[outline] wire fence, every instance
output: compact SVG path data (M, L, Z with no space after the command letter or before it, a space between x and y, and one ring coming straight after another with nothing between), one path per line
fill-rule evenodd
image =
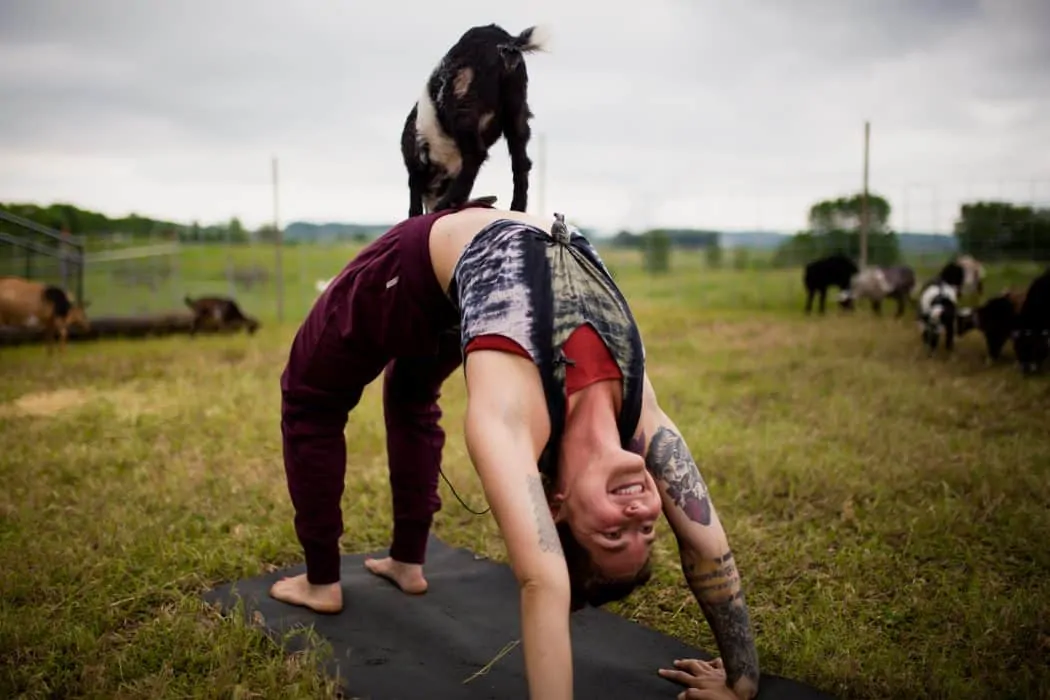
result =
M205 241L196 226L178 230L158 228L147 235L128 236L116 231L84 237L8 218L0 220L0 275L24 276L59 285L90 301L92 315L144 315L185 309L185 297L232 296L246 312L265 321L298 322L325 286L370 238L387 227L374 227L366 236L358 225L324 237L286 237L279 247L271 230L219 234ZM889 203L884 232L875 220L868 238L867 257L870 264L904 263L924 271L937 269L962 249L987 263L1011 267L1024 276L1050 263L1050 178L1009 182L885 186L873 181L871 195L884 197ZM667 266L686 265L698 270L772 270L799 267L813 259L841 251L859 259L860 239L854 222L826 235L793 235L806 228L806 206L798 213L798 203L820 199L793 195L791 214L780 204L785 192L749 195L753 208L739 205L730 232L698 223L697 230L676 230L666 253ZM614 255L618 265L659 272L653 264L652 232L634 231L632 236L594 237L597 247ZM826 198L853 196L856 190L821 188ZM954 235L965 213L974 235ZM963 209L978 202L1004 202L1007 206ZM718 195L707 193L696 198L700 204ZM749 220L749 211L757 214L753 224ZM277 258L282 260L279 280Z

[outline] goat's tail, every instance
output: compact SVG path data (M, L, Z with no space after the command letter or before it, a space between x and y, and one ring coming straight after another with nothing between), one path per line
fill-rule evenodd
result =
M551 31L546 25L535 25L524 30L509 42L500 44L498 48L508 70L513 70L522 60L523 54L547 50L550 40Z

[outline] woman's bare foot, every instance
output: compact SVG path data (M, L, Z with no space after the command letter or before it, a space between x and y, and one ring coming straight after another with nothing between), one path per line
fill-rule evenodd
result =
M396 584L404 592L410 594L421 594L426 592L428 585L422 573L423 565L399 562L389 557L382 559L366 559L364 563L366 567L371 573L389 580Z
M341 611L343 606L341 585L337 582L330 584L314 585L309 583L305 573L297 576L283 578L274 583L270 590L270 595L276 599L294 605L303 606L321 613L336 613Z

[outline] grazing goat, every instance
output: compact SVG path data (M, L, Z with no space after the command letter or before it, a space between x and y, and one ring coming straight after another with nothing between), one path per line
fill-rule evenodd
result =
M1050 267L1030 283L1026 292L1024 301L1018 314L1013 340L1015 354L1021 366L1022 374L1033 374L1039 370L1050 354Z
M1001 294L990 299L975 311L974 316L975 326L984 336L988 354L988 363L998 361L1005 343L1014 335L1019 314L1025 299L1025 291L1018 292L1007 289Z
M953 350L959 314L957 308L958 293L954 286L941 280L928 283L920 292L918 304L919 320L923 342L927 348L930 356L936 351L941 333L945 335L945 348L949 353Z
M257 319L244 314L234 300L227 297L200 297L196 299L187 296L183 299L193 313L193 318L190 335L194 337L201 328L208 328L216 330L236 330L242 327L246 327L249 334L254 334L260 325Z
M41 326L45 329L45 336L49 353L55 349L53 343L57 335L61 351L65 349L69 327L75 325L90 331L90 324L85 312L90 302L78 303L60 287L18 277L0 277L0 325L6 325L31 328Z
M848 290L852 278L858 271L856 264L848 257L842 254L834 254L829 256L812 261L806 265L804 275L804 282L807 292L807 298L805 308L807 314L811 313L814 297L819 292L819 312L824 315L827 289L834 286L842 290Z
M891 298L897 301L897 318L902 317L905 307L911 299L911 293L916 283L916 277L913 269L905 265L889 266L876 266L868 267L852 276L849 289L842 292L839 297L840 307L852 310L855 301L866 298L871 300L872 307L874 314L881 314L881 304L884 299Z
M532 164L526 150L532 133L529 121L533 116L527 102L528 77L523 54L544 49L547 33L539 27L527 28L515 37L496 24L472 27L452 46L432 72L420 97L407 116L402 133L401 149L408 176L410 198L409 217L431 212L455 207L467 201L481 167L488 157L488 151L501 135L505 137L511 159L513 182L511 210L524 212L527 204L529 174Z

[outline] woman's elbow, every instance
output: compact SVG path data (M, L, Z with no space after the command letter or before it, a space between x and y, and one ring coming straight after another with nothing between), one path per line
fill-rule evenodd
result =
M571 611L571 592L568 577L563 581L548 577L523 579L519 581L520 596L523 613L541 610L547 611L541 615L556 614L559 618L563 612L567 619Z
M567 608L571 597L571 587L567 570L557 572L553 571L529 572L518 576L519 589L524 597L540 598L558 602L564 601Z

